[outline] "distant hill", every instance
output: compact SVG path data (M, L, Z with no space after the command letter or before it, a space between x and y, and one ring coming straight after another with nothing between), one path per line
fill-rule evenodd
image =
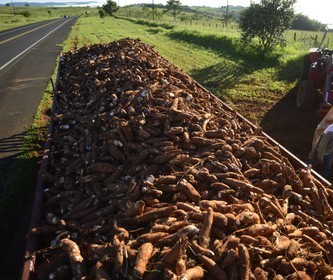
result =
M72 2L42 2L44 3L38 2L16 2L16 1L14 2L15 6L47 6L45 7L54 6L87 6L96 5L99 3L96 1L90 1ZM0 4L0 6L5 6L8 4ZM8 2L9 5L12 5L10 4L12 3Z

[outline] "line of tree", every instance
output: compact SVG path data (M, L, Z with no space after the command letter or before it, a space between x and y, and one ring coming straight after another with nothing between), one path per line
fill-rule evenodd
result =
M148 15L151 15L153 19L160 17L163 13L167 13L169 12L173 15L174 19L175 20L176 20L176 16L181 13L183 7L180 1L178 0L168 0L165 6L162 6L166 9L163 12L159 12L156 5L152 4L148 5L149 4L143 6L143 12ZM111 0L107 0L107 3L103 5L99 11L99 14L102 19L105 15L109 15L112 16L119 8L119 7L116 2ZM150 7L151 9L148 8Z
M181 2L178 0L168 0L165 7L166 8L165 13L170 12L171 12L174 18L174 20L176 20L176 16L181 13L181 12L183 8Z
M149 5L144 4L143 8L142 9L143 13L145 13L146 14L148 18L152 18L154 20L158 19L162 17L162 12L159 11L161 10L156 8L158 7L153 4L149 7L147 6Z
M324 30L325 26L325 25L318 21L310 19L310 18L302 14L297 14L295 19L293 21L291 27L291 29L301 30L310 31L315 31Z
M308 17L301 14L295 14L294 7L296 0L261 0L260 3L251 2L251 5L241 11L239 16L238 23L241 30L241 37L245 45L255 38L265 53L269 53L279 46L284 47L286 43L284 36L284 32L290 28L295 29L317 31L323 29L325 26L319 22L308 18ZM165 13L171 13L175 20L178 15L182 12L183 6L179 0L168 0L165 6L150 4L145 4L142 9L143 13L154 20L160 17ZM116 2L111 0L107 0L107 2L100 11L100 16L102 17L107 14L112 16L119 8ZM228 12L220 19L226 24L231 18Z
M144 3L142 10L148 17L154 18L152 19L154 20L163 16L162 15L170 12L173 16L175 21L177 16L178 15L182 12L183 8L182 3L178 0L168 0L166 4L166 5L145 4Z

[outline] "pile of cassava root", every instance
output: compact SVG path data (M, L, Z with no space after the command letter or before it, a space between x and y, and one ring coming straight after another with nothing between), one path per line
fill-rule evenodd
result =
M37 278L42 279L278 279L333 279L333 209L333 190L314 177L309 169L296 169L266 137L184 73L161 57L149 46L139 40L123 39L109 44L92 45L64 54L60 63L60 73L55 100L54 130L52 134L48 167L43 175L46 182L43 207L44 218L39 227L31 229L41 241L49 240L45 248L38 251Z

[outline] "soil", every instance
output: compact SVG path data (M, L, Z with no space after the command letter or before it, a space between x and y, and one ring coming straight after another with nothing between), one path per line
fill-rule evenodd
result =
M320 101L320 96L318 96L317 106L314 106L311 110L305 111L301 111L296 108L296 88L294 88L275 104L273 107L263 106L263 104L255 104L255 102L243 102L236 104L236 109L241 115L246 116L250 110L252 115L257 116L257 119L252 120L257 126L261 127L263 131L301 160L304 162L309 162L309 154L311 150L313 136L317 126L321 120L321 119L318 113Z

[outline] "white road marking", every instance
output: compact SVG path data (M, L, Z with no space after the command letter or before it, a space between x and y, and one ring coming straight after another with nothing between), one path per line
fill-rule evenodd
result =
M34 26L32 25L37 25L38 23L38 22L34 24L33 24L20 27L16 28L13 30L6 31L2 32L0 32L0 36L10 33L15 32L19 30L28 28ZM61 19L55 21L55 22L60 20Z
M0 71L2 70L11 63L26 52L36 45L52 33L58 29L66 23L67 23L67 21L63 22L63 23L52 30L40 39L24 50L9 61L0 67Z

